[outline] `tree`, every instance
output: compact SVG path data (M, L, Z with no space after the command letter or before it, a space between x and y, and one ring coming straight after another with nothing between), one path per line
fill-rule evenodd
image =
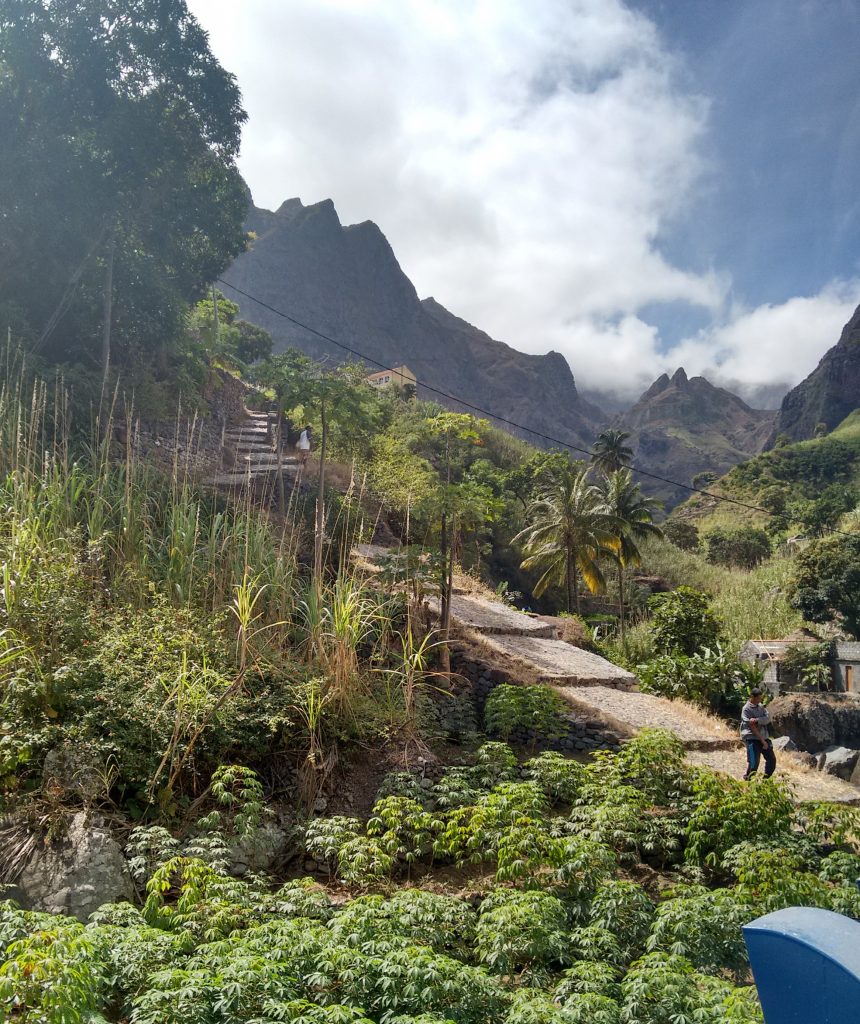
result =
M633 451L625 443L630 436L628 432L610 428L601 432L592 447L591 460L593 466L607 475L629 466L633 457Z
M504 480L505 487L513 493L525 510L534 497L536 492L545 489L547 485L570 465L570 458L568 454L557 449L535 451L514 468L506 473Z
M741 526L733 529L716 528L709 533L706 538L707 561L713 564L736 567L751 570L771 555L771 544L770 539L764 530L751 526Z
M454 570L458 533L461 528L481 525L494 515L494 503L492 493L487 487L468 479L453 480L452 473L455 462L461 462L464 448L481 442L476 420L472 415L441 411L430 423L430 432L444 441L442 465L440 469L442 480L438 487L424 498L424 504L430 506L440 525L440 540L442 577L440 583L440 649L443 672L450 672L450 654L448 646Z
M790 602L809 622L823 623L835 620L856 639L860 639L860 535L845 536L840 534L830 536L813 542L798 555L796 570L790 584Z
M521 568L543 570L533 592L538 598L552 583L565 585L568 612L580 610L578 579L580 575L591 592L599 592L606 586L599 558L605 552L619 547L617 523L609 511L598 487L588 481L587 469L570 467L561 471L550 486L531 504L527 512L529 523L513 540L522 543L525 556Z
M605 478L601 489L608 512L614 519L617 531L618 546L610 552L617 569L619 596L619 622L622 645L625 639L624 571L628 567L642 564L638 543L649 537L662 537L662 531L653 521L653 513L660 503L642 494L640 485L633 483L631 470L622 468Z
M213 289L211 294L196 304L189 316L189 332L208 357L222 360L240 368L271 357L273 344L271 336L266 330L246 321L236 319L239 312L239 306L227 298L219 291Z
M662 526L663 534L668 541L680 549L688 551L696 551L699 546L699 531L692 523L677 519L669 519Z
M373 394L367 385L364 368L356 365L329 370L293 349L265 361L257 371L258 379L275 391L278 408L278 427L277 450L281 453L284 414L300 404L306 417L311 413L318 417L320 428L320 443L318 447L318 481L314 536L314 578L317 586L321 586L325 519L325 470L331 422L349 423L354 430L373 417ZM280 507L284 507L282 466L279 459L278 470Z
M21 0L0 7L0 132L4 141L0 163L0 307L18 306L28 323L32 346L49 359L99 361L106 376L118 341L125 359L151 361L153 348L162 362L180 334L185 309L244 247L243 221L249 198L235 163L244 115L236 82L214 59L206 36L182 0Z
M715 649L721 634L720 622L711 609L706 595L694 589L682 586L670 593L655 595L648 600L653 612L650 628L656 650L663 654L678 653L691 656L706 649Z

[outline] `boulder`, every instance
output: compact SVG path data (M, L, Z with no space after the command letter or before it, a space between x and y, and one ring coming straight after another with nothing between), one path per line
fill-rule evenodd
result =
M825 773L847 780L851 778L860 757L860 750L841 746L833 746L824 751L825 756L824 769Z
M43 784L46 791L61 799L71 798L83 801L89 801L105 796L107 785L104 771L100 766L96 758L84 746L68 742L49 750L45 758L43 769Z
M270 872L282 862L288 852L288 834L281 826L270 822L257 830L252 837L236 843L230 850L231 861L229 869L231 874L241 876L251 873Z
M791 738L787 736L783 736L781 737L777 737L772 740L772 744L775 751L797 751L798 748Z
M27 909L74 916L83 921L103 903L134 900L135 894L128 867L120 847L102 822L83 811L73 816L63 837L39 846L30 858L15 882L9 895Z
M842 746L854 749L860 748L860 695L849 693L787 693L771 701L768 708L775 731L789 737L800 750L818 753L831 747Z

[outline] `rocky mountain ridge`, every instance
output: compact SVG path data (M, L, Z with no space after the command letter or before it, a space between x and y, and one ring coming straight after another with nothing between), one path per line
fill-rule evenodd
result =
M785 396L769 438L769 446L782 434L793 440L803 440L834 429L854 410L860 407L860 305L845 326L837 344L825 353L818 365L805 379Z
M647 389L631 409L617 418L614 425L629 432L637 466L644 470L689 484L698 473L711 472L719 476L738 463L761 451L771 432L775 412L752 409L739 397L699 376L688 378L682 367L670 378L665 372ZM684 488L649 480L647 489L658 494L670 508L689 494Z
M563 441L588 448L608 417L579 396L571 369L562 354L530 355L516 350L456 317L432 298L421 301L381 230L370 221L343 227L330 199L307 207L298 199L289 199L275 212L252 208L246 227L257 235L251 249L236 260L223 277L233 285L387 367L406 364L423 383ZM271 332L277 351L293 346L315 358L335 364L350 360L349 354L227 287L223 287L225 294L240 305L241 315ZM439 395L423 388L423 397L441 401ZM539 438L523 435L539 445Z

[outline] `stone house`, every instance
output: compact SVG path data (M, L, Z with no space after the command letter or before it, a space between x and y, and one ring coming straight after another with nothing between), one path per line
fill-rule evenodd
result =
M839 691L860 693L860 642L837 641L833 644L832 665L835 687Z
M780 692L797 688L800 684L799 678L784 666L783 660L789 648L799 646L786 640L749 640L740 649L739 660L756 664L765 672L761 686L767 689L773 696L777 696Z
M774 696L790 691L805 688L797 674L791 671L785 663L787 652L808 646L813 647L824 643L820 637L806 629L799 629L783 639L775 640L749 640L742 647L739 656L742 661L758 664L764 670L763 686ZM830 689L839 692L860 692L860 642L835 641L830 646L829 662L832 679Z

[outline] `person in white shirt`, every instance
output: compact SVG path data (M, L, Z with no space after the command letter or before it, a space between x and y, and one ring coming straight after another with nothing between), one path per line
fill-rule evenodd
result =
M746 746L747 756L747 770L743 778L748 781L758 770L760 758L764 758L765 766L764 777L769 778L776 768L776 760L772 742L769 738L768 729L770 718L768 711L762 704L762 690L756 687L751 690L749 701L742 708L740 734Z
M304 465L307 460L309 452L311 448L311 439L310 437L311 429L310 425L306 425L301 432L299 439L296 444L296 448L298 453L300 464Z

